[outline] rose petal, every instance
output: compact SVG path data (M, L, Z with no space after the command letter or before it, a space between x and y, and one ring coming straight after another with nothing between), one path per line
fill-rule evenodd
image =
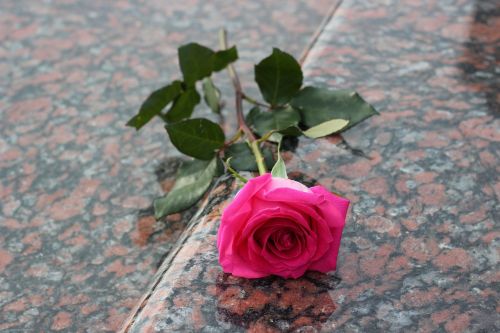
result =
M316 243L313 237L306 235L303 232L302 234L306 239L305 244L301 245L302 249L301 253L297 256L293 258L289 257L283 257L283 254L277 255L273 251L272 247L267 244L263 249L261 253L262 257L267 261L272 264L271 269L275 270L276 268L279 269L285 267L289 269L293 269L301 267L308 264L310 262L316 251Z
M312 206L300 204L294 204L293 208L297 214L297 211L301 211L302 215L304 214L309 216L309 227L312 231L311 230L311 234L317 236L317 249L315 254L312 260L316 260L323 256L325 252L330 248L330 244L333 240L331 233L331 229L328 224L325 220L319 213L315 206Z
M244 225L247 218L246 216L252 211L251 201L250 199L263 187L271 180L271 176L267 174L262 176L251 179L236 195L231 204L226 207L222 215L219 230L218 229L217 244L219 251L222 247L226 248L237 231L239 229Z
M223 272L230 273L235 276L246 278L259 278L264 277L269 275L269 273L265 272L260 272L252 269L242 262L239 263L235 264L232 265L232 270L230 271L223 270L225 271Z
M247 260L247 264L258 270L262 270L272 266L274 270L279 270L295 268L303 265L312 260L315 260L321 257L329 247L324 240L318 242L316 233L310 230L310 224L303 215L289 208L286 210L281 207L263 209L250 219L239 236L236 242L240 244L241 252L239 256ZM288 260L274 254L266 246L271 235L281 229L286 229L293 230L294 233L302 237L302 253L294 258L287 258ZM329 239L330 230L324 224L322 232L328 235L327 239ZM316 250L319 244L321 246L320 253ZM315 214L317 218L322 219L319 215ZM259 244L254 243L258 240Z
M262 198L262 200L269 202L277 202L290 204L295 203L300 203L310 205L315 205L319 203L319 199L318 196L311 192L306 192L298 190L291 188L276 188L271 190L264 190L260 192L257 196L257 198Z
M298 182L286 179L272 177L267 174L249 181L223 213L218 235L219 260L224 271L241 277L256 278L273 274L288 278L298 278L308 269L326 272L335 269L344 224L349 204L348 200L332 194L319 185L310 189Z
M333 234L334 239L329 250L325 254L325 255L316 261L312 262L309 269L325 273L336 269L337 259L340 246L341 242L342 232L342 228L338 228L334 229Z
M224 271L238 276L252 278L260 277L268 275L268 273L254 270L250 267L247 267L247 263L234 251L235 243L235 238L240 232L252 210L250 199L266 185L271 179L271 175L264 175L252 179L239 191L230 205L226 207L222 215L217 237L217 246L219 250L219 261Z
M311 190L307 187L301 183L290 179L283 178L277 177L273 177L270 182L266 185L266 189L267 191L271 191L277 189L281 189L285 188L292 189L303 192L311 193Z
M339 227L344 225L349 205L349 200L335 195L326 190L323 186L316 186L311 188L311 191L319 195L324 195L324 201L320 203L321 211L325 214L324 216L330 226Z

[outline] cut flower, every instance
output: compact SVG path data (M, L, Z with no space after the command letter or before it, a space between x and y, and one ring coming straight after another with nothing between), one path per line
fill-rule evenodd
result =
M249 181L237 194L233 201L223 212L217 238L219 261L224 271L240 277L251 278L258 278L270 275L275 275L287 278L299 278L309 269L325 273L336 269L337 258L349 203L347 199L334 195L321 186L309 188L298 182L288 179L273 177L269 174L264 174Z

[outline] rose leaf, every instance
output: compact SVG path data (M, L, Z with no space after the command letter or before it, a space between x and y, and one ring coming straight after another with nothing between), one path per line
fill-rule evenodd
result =
M184 82L189 86L193 86L197 81L209 76L210 76L213 70L213 62L214 51L206 47L196 43L190 43L179 47L178 52L179 64L184 78Z
M217 170L217 159L215 158L209 161L196 160L185 162L180 167L176 177L176 182L171 191L165 196L154 201L154 208L156 220L164 216L184 210L195 204L203 195L208 189Z
M299 90L302 84L303 76L301 68L298 62L290 55L274 47L272 54L255 66L254 71L256 81L264 99L273 106L286 104Z
M262 112L253 115L252 126L257 134L260 136L264 136L267 133L271 131L283 131L298 126L300 120L300 116L299 112L290 107L286 107L288 108L282 109L274 110L270 112ZM278 142L277 138L274 134L270 137L270 141Z
M213 71L219 71L224 69L225 68L231 63L237 60L238 58L238 53L236 47L237 46L234 46L230 48L225 50L221 50L214 53L213 60Z
M304 135L310 138L314 139L332 134L339 132L348 125L349 121L342 119L333 119L328 121L327 121L318 125L314 126L303 132Z
M139 113L129 120L126 125L132 127L136 128L137 131L150 121L154 116L159 115L164 108L171 102L181 94L182 90L181 81L173 81L172 83L160 89L153 92L143 103L140 108Z
M324 123L333 119L346 119L349 123L340 131L344 131L351 127L368 118L379 113L356 92L347 90L330 90L325 88L309 87L304 87L289 103L295 108L300 111L301 115L302 121L308 128Z
M215 154L215 150L221 148L224 144L225 137L223 131L219 125L206 119L200 118L195 118L169 124L165 126L166 129L173 144L179 151L187 155L203 160L210 160Z
M177 97L172 106L165 116L166 122L176 122L188 118L192 115L194 109L201 99L199 94L194 87L189 88L183 92Z
M288 178L284 161L281 156L280 150L281 148L281 144L283 136L281 134L275 133L278 135L277 140L278 138L278 142L277 157L278 157L277 161L273 167L271 171L271 175L274 177L284 178Z
M256 164L255 158L248 144L243 142L232 144L232 145L225 150L225 155L226 159L231 158L231 167L238 171L258 171L257 162ZM272 153L268 148L264 147L262 151L266 165L273 165L274 161Z
M215 85L210 77L203 79L202 89L203 88L204 95L204 99L206 103L214 113L220 114L220 98L221 94L220 91Z

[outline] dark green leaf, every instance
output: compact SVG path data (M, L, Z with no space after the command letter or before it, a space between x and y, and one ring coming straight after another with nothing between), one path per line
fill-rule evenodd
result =
M206 103L211 109L214 113L220 114L220 91L214 84L211 78L206 78L203 80L203 84L202 86L204 94L204 99Z
M155 217L158 219L164 216L184 210L190 207L200 200L203 195L209 188L217 169L217 158L210 161L204 161L196 160L183 163L178 172L175 185L169 193L164 197L154 200Z
M219 125L206 119L198 118L200 119L190 119L166 125L166 128L170 138L175 147L181 152L189 156L204 160L208 160L215 156L215 150L220 148L223 146L225 138L223 131Z
M184 82L189 86L194 86L195 82L211 75L213 68L213 60L214 52L208 48L196 43L190 43L180 47L178 50L179 64L184 78Z
M325 136L339 132L348 125L349 121L342 119L333 119L328 121L327 121L318 125L314 126L303 132L304 135L311 138L317 138Z
M301 129L297 126L291 126L287 128L279 131L279 133L285 136L301 136L303 133Z
M218 158L217 159L217 167L216 171L215 176L218 177L223 175L225 171L224 163L223 163L222 159Z
M247 143L235 143L228 148L225 152L226 159L231 157L230 163L231 167L232 167L238 171L259 171L256 163L255 158L250 148ZM273 165L274 161L271 150L263 147L262 152L266 165Z
M255 121L255 119L261 112L260 108L257 106L256 106L252 108L247 115L246 114L245 120L248 125L253 125Z
M287 129L291 127L297 126L300 120L300 116L299 112L290 107L285 109L274 110L271 112L263 112L256 114L253 123L252 127L255 129L256 133L262 136L269 132L273 130L279 131ZM276 141L275 139L271 141Z
M275 165L273 167L271 171L271 175L274 177L284 178L288 178L284 161L281 156L280 149L281 151L281 144L283 137L282 135L278 134L277 138L278 142L277 157L277 161Z
M235 45L229 49L218 51L214 53L213 60L213 70L215 71L219 71L227 67L227 65L237 60L238 58L238 53Z
M126 125L131 127L135 127L137 131L138 130L151 120L154 116L159 115L161 111L181 93L182 89L180 81L173 81L172 83L160 89L153 92L142 104L138 114L129 120Z
M190 117L195 107L200 101L200 96L194 87L186 90L175 100L172 106L165 116L166 122L176 122Z
M344 131L369 117L378 113L374 108L363 99L360 95L353 91L343 90L333 91L325 88L305 87L294 97L290 103L292 106L300 111L302 118L302 122L308 127L312 127L333 119L344 119L349 121L348 125L341 130Z
M264 99L273 106L286 104L299 90L302 84L303 76L299 63L290 55L274 47L272 54L255 66L255 78Z

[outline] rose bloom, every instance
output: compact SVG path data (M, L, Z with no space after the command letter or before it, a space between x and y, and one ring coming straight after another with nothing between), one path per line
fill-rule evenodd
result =
M276 275L286 278L299 278L309 269L325 273L336 268L337 257L349 202L347 199L334 195L321 186L309 188L298 182L282 178L274 178L269 173L252 179L238 192L233 201L223 212L218 233L217 244L219 252L219 261L224 271L240 277L253 278Z

